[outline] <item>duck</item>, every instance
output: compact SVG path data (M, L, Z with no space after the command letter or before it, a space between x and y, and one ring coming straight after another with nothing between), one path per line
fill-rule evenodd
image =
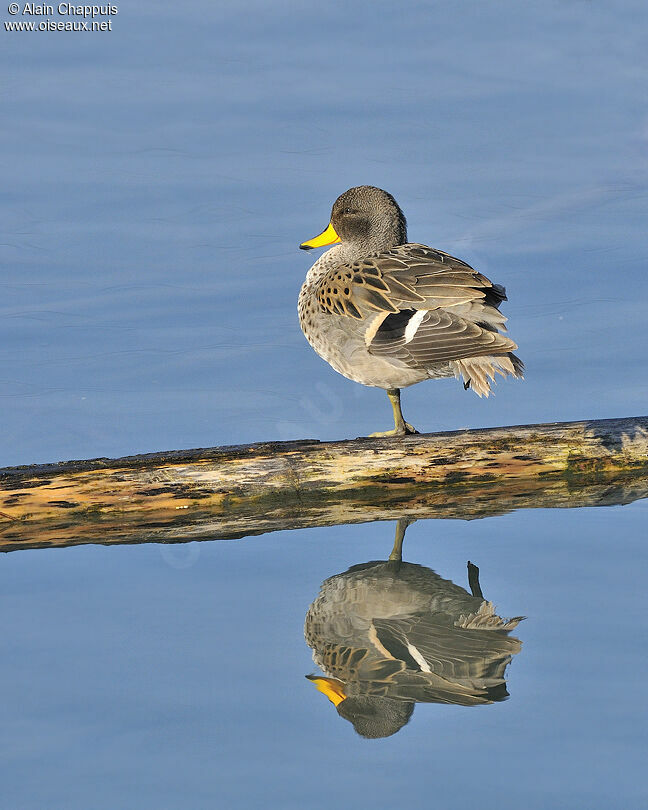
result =
M504 333L506 320L499 307L507 299L504 286L492 282L461 259L423 244L407 242L407 220L392 194L379 188L366 185L347 189L333 204L329 224L321 234L300 244L302 250L331 246L309 269L299 294L298 313L301 329L314 350L340 374L362 385L385 389L394 414L394 429L369 434L373 436L400 436L419 432L403 418L400 390L428 379L455 377L481 397L488 397L496 375L523 378L524 364L513 352L518 345Z
M426 566L402 561L402 542L409 520L400 518L397 523L395 545L388 559L358 564L325 580L307 613L304 628L305 639L322 674L305 676L334 706L339 716L350 722L362 738L390 737L410 721L416 703L456 705L468 707L498 703L508 698L505 673L514 656L521 651L522 642L509 634L525 617L502 618L491 601L485 600L479 581L479 568L468 561L469 592Z

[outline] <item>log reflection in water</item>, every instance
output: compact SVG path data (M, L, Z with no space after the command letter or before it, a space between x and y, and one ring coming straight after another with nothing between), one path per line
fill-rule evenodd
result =
M648 474L635 474L581 480L564 478L517 480L504 479L486 484L466 486L454 485L410 487L385 483L381 486L352 492L307 497L287 492L279 499L244 502L229 501L218 506L194 506L115 512L104 515L90 511L82 515L66 514L48 521L0 519L0 551L71 546L84 544L177 543L203 540L232 539L282 530L390 520L397 516L412 519L475 519L504 514L521 508L570 508L625 504L648 496Z

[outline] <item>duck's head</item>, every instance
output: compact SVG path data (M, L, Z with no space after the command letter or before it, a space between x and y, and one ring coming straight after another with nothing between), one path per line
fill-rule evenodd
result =
M358 186L348 190L338 197L333 206L329 225L320 235L301 244L300 248L306 250L341 243L343 256L339 257L347 261L383 251L407 241L406 219L395 199L387 191L371 186Z
M367 738L380 738L390 736L400 730L411 718L415 703L411 700L398 700L393 698L378 696L347 696L345 686L339 679L321 676L311 675L305 677L316 685L316 689L326 695L336 708L339 715L353 724L355 731L361 736Z

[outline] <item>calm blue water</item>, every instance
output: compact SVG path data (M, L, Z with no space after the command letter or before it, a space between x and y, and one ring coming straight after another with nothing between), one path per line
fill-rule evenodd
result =
M186 9L164 1L120 5L110 33L7 33L2 26L0 242L0 466L272 439L348 437L390 426L385 395L347 382L314 355L296 324L296 295L311 258L296 245L324 229L334 197L350 186L366 182L392 191L408 217L410 238L453 252L508 288L509 328L528 369L525 382L501 382L495 397L483 402L452 380L417 386L402 397L407 419L423 430L633 415L646 413L648 146L646 11L642 2L442 3L331 2L326 4L199 2ZM409 725L385 741L364 741L303 676L315 671L301 626L323 579L390 553L392 525L349 526L179 547L82 548L9 554L0 569L3 628L3 804L8 808L204 808L391 806L633 808L646 804L643 673L645 660L645 501L622 508L522 512L477 522L422 521L409 528L404 556L467 588L466 559L480 565L484 592L504 616L527 615L514 633L524 644L507 671L509 701L479 708L418 704Z
M507 672L509 700L484 706L417 704L409 724L387 739L363 740L304 676L317 672L303 635L304 617L323 580L354 565L388 557L394 525L387 523L275 534L242 540L175 546L90 547L10 553L2 559L3 664L0 679L3 696L3 795L6 808L204 808L404 806L571 808L646 807L645 651L648 628L645 606L647 500L627 506L596 509L527 511L481 521L425 521L409 526L403 556L466 588L466 560L479 565L482 590L504 616L528 616L513 633L523 644Z

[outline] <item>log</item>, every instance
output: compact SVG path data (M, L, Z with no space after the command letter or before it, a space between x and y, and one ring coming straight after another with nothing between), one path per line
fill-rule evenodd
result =
M580 506L628 502L648 495L648 417L629 418L469 430L391 438L375 438L330 442L307 440L158 453L115 459L99 459L0 469L0 551L93 543L186 542L201 539L236 538L275 530L398 518L478 518L519 508Z

